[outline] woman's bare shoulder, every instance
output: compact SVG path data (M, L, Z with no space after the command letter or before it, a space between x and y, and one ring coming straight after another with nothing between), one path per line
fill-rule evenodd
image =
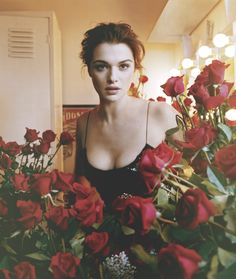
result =
M177 126L176 119L176 117L179 113L169 104L165 102L151 102L150 105L150 114L152 118L157 120L157 121L162 123L169 129Z

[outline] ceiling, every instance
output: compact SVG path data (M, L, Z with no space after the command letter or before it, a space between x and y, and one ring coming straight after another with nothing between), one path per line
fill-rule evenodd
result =
M69 21L72 28L78 27L78 32L82 34L82 32L96 23L104 21L121 21L129 23L139 35L141 40L145 42L156 43L169 43L178 41L182 35L191 34L194 30L216 5L221 1L228 1L226 0L85 0L7 0L0 0L0 11L19 10L38 10L36 11L55 10L59 23L63 22L61 29L63 29L65 22Z

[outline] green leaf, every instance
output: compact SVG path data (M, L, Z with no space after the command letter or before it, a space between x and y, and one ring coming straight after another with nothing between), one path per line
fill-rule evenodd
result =
M83 256L84 247L83 243L84 241L84 237L79 239L75 238L77 239L72 239L70 242L73 252L74 255L80 258L84 257Z
M236 269L236 263L235 263L230 266L230 267L219 273L215 276L215 279L235 279Z
M230 128L226 125L222 123L220 123L216 126L218 127L220 131L222 131L224 136L226 137L228 142L230 142L232 138L232 132Z
M124 234L127 235L131 235L135 233L135 230L127 226L122 225L121 227Z
M31 253L24 256L41 261L50 260L50 257L46 256L45 254L37 253Z
M235 208L231 208L233 209L227 210L226 211L224 215L224 219L227 223L226 227L236 233L236 210ZM231 234L226 232L226 237L230 239L231 241L231 243L236 243L236 236L235 236Z
M205 186L203 187L205 187L204 192L206 188L206 190L211 194L214 196L222 196L222 194L225 194L225 191L223 192L220 191L215 184L213 184L207 180L203 180L201 184Z
M218 256L220 261L223 266L227 268L231 265L236 262L236 253L231 252L223 249L219 247L218 248Z
M158 190L157 198L158 200L158 206L162 206L163 205L168 204L169 198L167 191L161 188Z
M8 256L4 256L0 262L0 269L9 269L10 267L10 260Z
M222 173L219 172L216 168L212 166L208 166L207 169L207 174L209 179L211 183L215 184L219 191L223 193L226 193L224 186L224 185L228 185L227 184L226 180Z
M171 226L169 231L172 238L173 239L183 242L193 241L194 240L198 238L200 234L200 232L199 228L198 228L194 230L187 230L183 228L179 227Z

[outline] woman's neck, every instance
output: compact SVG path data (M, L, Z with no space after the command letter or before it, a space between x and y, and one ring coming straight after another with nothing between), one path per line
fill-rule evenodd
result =
M105 122L109 123L108 124L120 119L124 116L127 109L129 108L130 98L129 96L125 96L121 99L113 102L105 102L101 101L99 106L97 108L97 115L100 119L101 121Z

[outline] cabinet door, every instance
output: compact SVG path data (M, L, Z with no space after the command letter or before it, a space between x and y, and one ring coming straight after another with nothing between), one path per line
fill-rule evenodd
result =
M19 144L24 141L23 137L25 132L25 127L32 128L42 131L51 128L50 89L50 52L48 40L49 36L49 18L35 17L13 16L1 15L0 18L0 135L5 141L16 140Z

